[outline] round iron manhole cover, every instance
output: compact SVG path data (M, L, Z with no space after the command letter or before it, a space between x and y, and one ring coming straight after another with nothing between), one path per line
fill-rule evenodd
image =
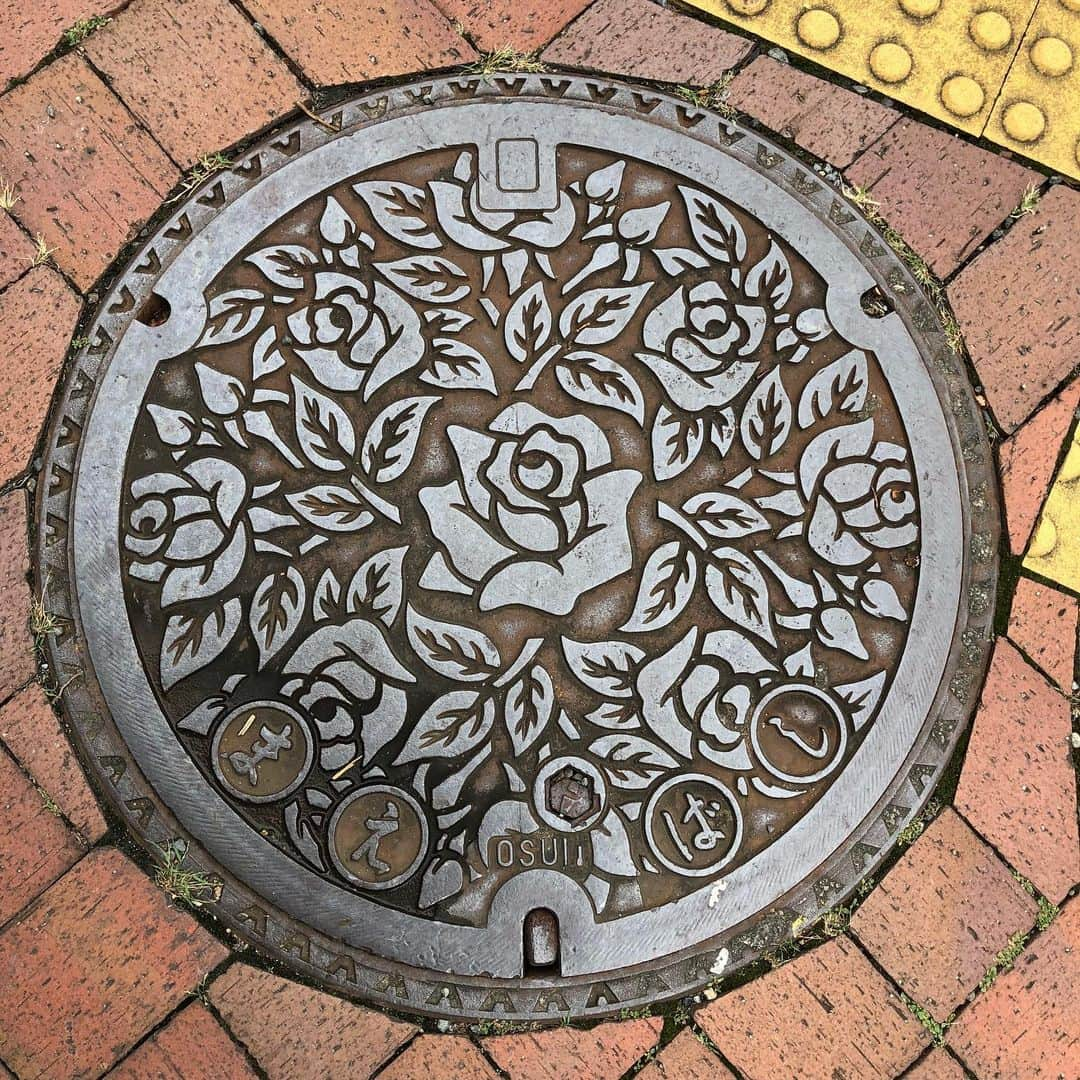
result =
M522 1019L595 1015L693 990L787 938L796 919L815 919L870 872L934 787L977 692L994 605L995 499L979 412L930 304L874 229L810 169L749 130L651 90L554 74L437 80L380 91L279 131L169 212L109 291L57 405L40 486L38 572L62 631L50 644L68 718L117 809L150 845L190 837L189 863L221 877L218 917L292 968L340 990L413 1012Z

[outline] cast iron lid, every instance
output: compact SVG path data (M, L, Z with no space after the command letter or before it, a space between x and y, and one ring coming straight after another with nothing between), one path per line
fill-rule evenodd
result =
M839 901L874 867L932 790L977 693L992 616L996 513L987 445L962 365L946 344L934 309L881 237L823 177L750 130L650 89L557 74L446 78L381 90L283 128L176 205L111 287L56 406L40 488L38 574L63 631L51 644L65 711L110 799L148 846L186 840L188 863L221 879L217 918L305 976L403 1010L461 1017L592 1015L690 991L739 967Z

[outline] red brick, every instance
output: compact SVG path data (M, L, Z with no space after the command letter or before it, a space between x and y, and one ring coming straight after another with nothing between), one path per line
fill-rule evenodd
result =
M637 1080L735 1080L734 1074L687 1029L683 1029L660 1053L657 1058L637 1074Z
M1080 984L1080 902L1074 899L1045 933L1036 938L1018 958L1012 970L1004 974L963 1013L949 1033L950 1044L981 1080L1036 1080L1040 1078L1070 1080L1080 1075L1080 1016L1077 1009L1077 988Z
M0 210L0 288L2 288L26 271L31 264L34 253L33 245L10 215Z
M986 249L960 273L949 289L950 299L995 417L1006 431L1012 431L1071 373L1080 352L1080 248L1075 241L1080 229L1080 193L1060 184L1046 193L1035 213L1023 216L1003 238Z
M184 1008L135 1050L108 1074L108 1080L254 1080L257 1076L246 1057L210 1012L201 1004L196 1002Z
M35 676L36 665L29 625L31 594L28 582L29 560L27 549L27 523L26 494L17 490L0 497L0 701L4 700Z
M73 52L46 67L0 99L0 175L19 186L20 199L12 212L33 234L41 234L54 250L54 260L84 289L93 283L137 228L156 209L178 178L177 168L79 55Z
M450 18L458 22L482 51L492 51L508 46L525 51L532 51L541 48L590 5L590 0L434 0L438 7Z
M1068 693L1072 689L1079 609L1077 599L1022 576L1018 581L1012 604L1008 629L1008 637L1056 683Z
M414 1035L417 1028L298 983L243 964L236 964L214 981L209 988L210 1000L236 1038L242 1042L261 1068L272 1077L318 1076L327 1080L352 1080L372 1074L402 1045Z
M0 737L30 773L41 788L56 802L67 817L91 844L105 834L107 826L96 799L88 784L69 741L54 711L39 685L32 684L21 691L0 710Z
M495 1036L483 1040L483 1046L500 1068L513 1080L579 1080L586 1075L592 1080L615 1080L621 1076L657 1043L662 1026L660 1017L601 1023L586 1031L558 1028L527 1034Z
M811 153L839 168L845 168L868 146L883 135L900 117L899 113L873 100L766 56L759 56L731 82L728 100L735 108L746 113Z
M1070 746L1071 723L1069 701L1027 663L1011 643L998 638L972 732L955 801L956 808L1015 867L1056 903L1080 878L1080 839L1077 827L1075 774L1072 766Z
M1056 398L1028 420L999 449L1000 475L1010 547L1015 555L1025 550L1040 509L1047 494L1061 449L1072 423L1080 397L1080 380L1075 380L1059 393Z
M269 0L251 0L245 7L314 83L327 84L399 75L414 71L456 65L475 57L475 52L428 0Z
M190 915L169 905L164 894L134 864L114 849L97 849L85 857L0 936L0 1045L5 1059L20 1076L65 1079L99 1075L169 1013L193 990L203 976L227 956L227 949L201 928Z
M1018 205L1027 187L1040 182L1039 174L942 130L906 118L896 124L862 154L846 172L850 183L869 189L880 205L882 215L942 279L952 273Z
M0 293L0 339L4 344L5 361L0 389L0 483L10 480L27 468L45 418L64 356L79 314L80 301L55 271L42 267L35 269Z
M966 1073L960 1064L944 1049L936 1048L929 1053L915 1068L904 1074L904 1080L966 1080Z
M867 949L903 990L940 1020L946 1019L977 985L994 958L1014 933L1028 931L1034 924L1038 907L984 842L950 809L932 824L859 908L851 925Z
M877 1080L898 1075L929 1041L929 1034L853 943L839 937L698 1010L697 1020L737 1070L753 1078L797 1077L801 1080Z
M675 83L711 84L748 54L752 46L751 42L668 8L662 8L651 0L597 0L544 51L543 58L547 61Z
M10 919L77 861L85 851L73 832L54 814L48 811L40 793L7 754L0 750L0 925Z
M85 50L92 63L108 77L110 85L173 158L188 167L202 155L237 141L293 108L307 94L282 60L274 54L234 6L214 0L137 0L86 42Z
M4 0L0 5L0 24L4 28L0 38L0 91L10 79L26 75L43 58L57 46L64 30L81 20L101 11L106 6L92 0L50 0L46 3L26 3L19 0Z
M422 1035L415 1040L383 1071L379 1073L379 1080L420 1080L424 1078L452 1077L456 1080L496 1080L498 1074L494 1071L474 1044L463 1036L437 1035Z

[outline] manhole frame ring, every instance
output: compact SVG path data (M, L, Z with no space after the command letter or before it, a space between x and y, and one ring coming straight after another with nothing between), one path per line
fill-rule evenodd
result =
M64 688L65 718L100 794L150 856L178 838L187 842L191 864L225 883L213 913L223 927L298 974L335 991L399 1012L464 1021L494 1015L558 1023L562 1012L536 1009L539 994L574 996L571 1013L582 1021L692 993L707 983L722 945L728 952L723 974L735 972L790 936L793 922L812 922L845 900L890 855L900 832L919 812L945 773L976 703L992 644L999 527L997 478L982 418L961 359L951 351L933 304L876 228L800 160L751 129L637 83L551 71L542 75L454 76L408 81L359 95L331 108L331 128L305 117L282 124L249 148L231 170L215 174L167 213L168 202L155 214L153 232L131 255L119 257L102 279L111 283L85 330L89 341L70 362L52 404L35 498L34 589L67 632L48 637L47 651L54 677ZM626 108L732 155L755 168L812 211L854 252L894 305L914 341L931 346L933 356L926 366L945 411L949 411L962 500L967 507L963 583L966 619L958 620L943 676L919 739L871 812L819 868L776 903L708 943L616 975L515 981L462 977L436 984L427 970L384 959L332 940L276 908L208 856L196 839L185 832L146 782L114 726L92 673L87 686L80 654L81 624L65 586L70 579L67 531L58 537L38 523L67 522L56 510L70 501L73 454L70 424L80 427L91 406L97 374L108 365L112 347L152 294L157 274L223 207L298 154L393 116L484 96L505 96Z

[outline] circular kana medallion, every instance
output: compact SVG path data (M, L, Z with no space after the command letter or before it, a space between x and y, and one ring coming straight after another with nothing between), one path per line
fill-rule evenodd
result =
M993 609L997 509L983 427L962 367L911 275L856 210L811 169L744 128L650 90L551 73L437 80L379 91L280 130L166 213L107 294L56 408L40 486L38 575L63 630L50 644L80 748L132 828L150 845L186 837L191 860L223 880L217 917L305 976L400 1009L464 1018L589 1016L688 992L750 960L845 897L930 794L979 689ZM542 912L546 947L530 947Z

